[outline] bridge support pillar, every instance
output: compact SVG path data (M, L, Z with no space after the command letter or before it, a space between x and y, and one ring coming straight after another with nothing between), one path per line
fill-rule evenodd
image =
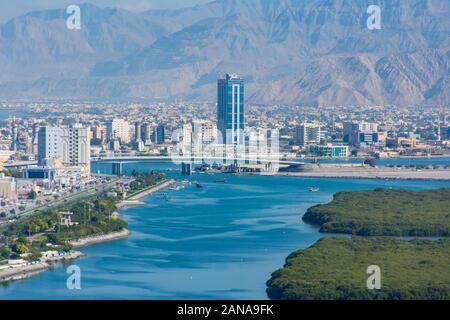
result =
M182 162L182 175L185 175L190 176L192 173L192 165L193 164L189 163Z
M113 175L122 176L123 174L123 166L122 162L116 162L112 163L112 173Z

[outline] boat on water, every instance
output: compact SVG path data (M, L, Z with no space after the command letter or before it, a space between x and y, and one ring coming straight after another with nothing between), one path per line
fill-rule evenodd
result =
M170 198L168 194L166 193L162 194L160 194L162 195L158 198L166 201L168 201L166 202L170 201Z
M203 184L197 183L196 182L196 187L198 188L202 188L205 186Z
M169 188L169 190L175 191L179 191L185 188L191 184L189 180L182 180L182 181L175 185Z
M226 178L214 181L216 183L225 183L228 181L225 179Z
M316 187L310 187L308 188L309 192L316 192L320 191L320 189Z

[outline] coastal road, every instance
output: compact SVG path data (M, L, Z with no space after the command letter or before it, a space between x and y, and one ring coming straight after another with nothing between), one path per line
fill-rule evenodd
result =
M84 190L69 195L60 199L55 200L50 203L38 206L31 208L19 213L19 219L27 218L41 213L47 210L52 208L56 208L67 203L86 198L113 189L117 183L133 181L128 178L112 178L111 180L101 185L94 186ZM5 223L0 225L0 231L11 224L12 223Z

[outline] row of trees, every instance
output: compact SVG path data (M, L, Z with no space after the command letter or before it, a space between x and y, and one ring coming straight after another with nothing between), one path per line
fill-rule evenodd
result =
M26 259L33 261L38 260L41 256L41 252L40 248L30 243L25 237L21 236L13 239L8 239L7 243L3 245L0 249L0 260L6 260L12 258L18 258L22 255L26 254Z
M161 173L153 172L154 171L150 172L141 173L137 170L133 170L132 175L135 180L130 184L130 194L136 193L140 191L148 188L155 185L160 182L165 178L165 175Z
M122 230L127 227L127 222L114 216L114 214L117 209L116 203L121 199L109 197L106 193L83 200L68 204L61 210L73 212L72 221L75 224L71 226L63 226L60 224L61 218L61 213L53 210L34 216L23 221L18 221L13 224L4 232L5 240L0 246L0 260L28 253L33 260L40 255L40 251L48 249L47 243L51 243L55 245L58 250L63 250L67 251L71 249L69 241L95 235L105 234ZM131 186L131 192L137 192L150 186L154 185L166 177L163 174L151 172L145 173L140 173L134 170L132 174L135 180ZM32 244L26 238L34 235ZM30 193L29 197L33 199L36 195Z

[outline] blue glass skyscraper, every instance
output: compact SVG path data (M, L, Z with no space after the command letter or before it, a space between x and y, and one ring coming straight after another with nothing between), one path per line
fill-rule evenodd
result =
M218 93L217 116L217 127L222 139L222 144L244 144L245 115L244 94L244 80L233 74L227 74L225 79L218 79Z

